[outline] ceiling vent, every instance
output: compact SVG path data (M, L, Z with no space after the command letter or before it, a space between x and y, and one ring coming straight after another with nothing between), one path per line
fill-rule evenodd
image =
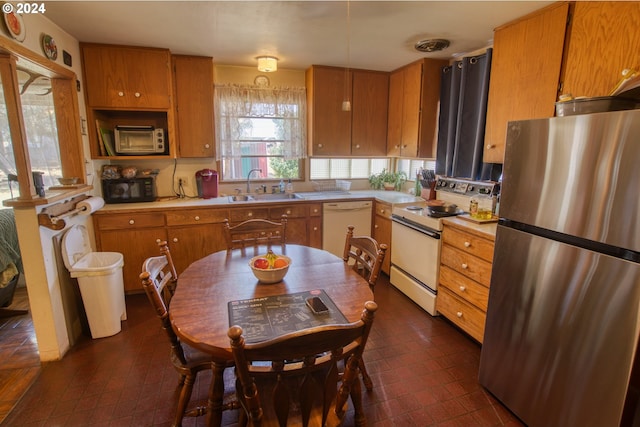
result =
M428 52L426 53L440 51L447 48L450 44L449 40L443 39L428 39L422 40L417 42L414 46L417 51L424 52Z

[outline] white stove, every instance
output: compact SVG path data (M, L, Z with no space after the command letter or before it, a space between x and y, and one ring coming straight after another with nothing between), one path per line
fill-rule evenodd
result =
M434 316L438 314L435 307L440 260L442 220L442 214L432 214L427 207L413 206L395 207L392 212L392 241L390 282L430 314ZM479 207L492 209L496 193L500 190L496 182L481 182L450 178L439 178L436 187L436 198L447 204L457 204L460 213L467 212L472 198L478 199Z

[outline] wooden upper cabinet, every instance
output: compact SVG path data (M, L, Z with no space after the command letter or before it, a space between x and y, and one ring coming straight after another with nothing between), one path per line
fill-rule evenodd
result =
M320 66L315 65L306 71L309 153L315 156L385 156L386 147L388 92L388 73L368 70L348 70L343 68ZM348 98L351 102L351 111L342 111L342 103Z
M351 111L342 111L342 104L345 99L348 88L350 76L341 68L314 66L306 71L306 76L308 119L308 133L309 153L318 156L347 156L351 154Z
M604 1L596 2L575 2L571 18L562 89L562 94L571 94L575 97L580 96L592 97L607 96L622 77L621 73L623 69L630 69L640 67L640 36L637 30L640 26L640 2L608 2Z
M352 117L351 156L386 156L387 125L389 82L389 74L385 72L358 70L352 70Z
M390 76L387 145L387 155L394 157L413 157L434 158L437 142L437 123L440 88L440 69L449 63L445 60L425 59L407 65L392 72Z
M84 73L88 105L93 108L154 109L167 109L172 108L171 96L172 90L170 67L171 60L169 50L164 49L88 44L81 44Z
M488 100L483 161L487 163L503 163L507 124L510 120L519 120L550 117L554 116L563 55L569 7L568 3L556 3L495 30L494 44ZM582 71L590 74L593 70L590 67Z
M179 157L214 157L215 152L214 135L213 62L212 57L203 57L175 55L172 58L174 75L177 143Z

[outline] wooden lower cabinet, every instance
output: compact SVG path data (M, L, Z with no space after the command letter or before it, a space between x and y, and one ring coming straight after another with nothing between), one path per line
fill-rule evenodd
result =
M474 227L466 227L463 220L445 220L443 224L441 259L436 307L437 311L479 342L483 342L484 330L489 292L494 245L494 233L482 231L482 226ZM487 225L488 230L493 226Z
M375 203L375 210L373 230L373 238L380 244L387 244L387 249L381 270L388 275L390 272L391 248L391 222L392 206L393 205L377 201Z
M224 233L224 220L229 219L232 224L253 218L269 218L276 221L284 214L288 216L287 235L287 242L321 248L322 244L322 205L318 203L297 203L288 205L257 205L241 207L172 209L142 212L132 212L100 211L93 215L97 247L98 251L105 252L109 251L122 253L124 257L123 278L126 293L143 293L139 277L143 261L148 257L160 255L157 242L167 239L178 275L193 262L203 257L226 248Z
M167 239L164 213L129 213L115 214L111 213L106 215L98 214L93 215L97 246L97 250L101 252L118 252L124 255L123 277L125 293L139 293L143 292L139 276L143 262L146 258L155 254L160 255L157 241Z

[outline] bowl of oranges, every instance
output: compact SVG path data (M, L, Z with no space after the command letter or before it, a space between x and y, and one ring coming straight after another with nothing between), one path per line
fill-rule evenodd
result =
M276 254L270 249L267 254L254 257L249 261L249 265L252 271L260 283L269 284L277 283L283 280L288 271L291 261L290 257Z

